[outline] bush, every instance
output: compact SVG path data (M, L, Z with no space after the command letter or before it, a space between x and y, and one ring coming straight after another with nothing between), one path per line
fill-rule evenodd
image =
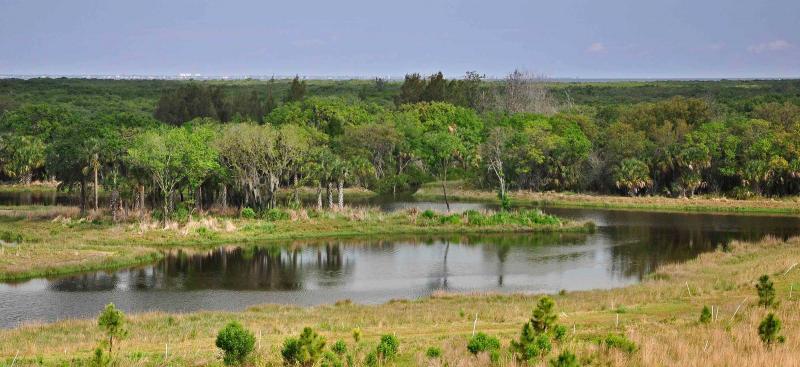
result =
M601 343L607 348L610 349L614 348L619 349L627 353L632 353L636 351L637 347L635 343L622 335L612 334L608 334Z
M429 347L426 352L426 356L429 358L433 358L432 359L441 357L442 353L442 352L441 348L437 347Z
M340 356L330 351L326 351L323 355L319 365L322 367L344 367L344 364L341 359Z
M380 342L376 349L379 358L384 362L392 360L397 354L399 347L399 341L396 336L388 334L381 336Z
M567 329L566 326L560 325L555 325L553 328L553 338L557 341L563 341L566 337L567 333Z
M368 353L365 358L364 364L368 367L377 367L379 363L379 361L377 351L373 350Z
M240 217L247 219L253 219L256 217L256 213L252 208L246 207L240 210Z
M305 327L299 338L289 338L285 340L281 353L284 360L287 364L299 364L303 366L310 366L316 363L321 358L325 344L325 339L316 333L311 328Z
M354 340L356 343L360 342L362 334L360 328L354 328L352 331L352 335Z
M580 367L579 363L576 356L572 353L568 351L564 351L559 354L557 358L551 359L548 364L552 367Z
M557 320L557 316L554 310L555 304L552 298L548 296L545 296L539 299L537 306L534 310L531 321L530 321L536 332L543 333L553 328Z
M331 350L337 354L341 356L347 353L347 347L346 343L342 340L338 340L331 346Z
M775 343L783 343L785 340L784 336L780 335L781 325L780 321L773 313L769 313L762 321L759 325L758 329L758 333L760 338L765 345L769 346Z
M469 225L481 226L488 224L488 220L483 214L475 210L469 210L464 213L464 217L465 216Z
M498 194L498 198L500 202L500 206L502 211L510 211L512 206L511 201L508 195L502 195L499 191Z
M429 219L433 219L437 217L436 213L429 209L427 209L420 214L422 218Z
M170 217L174 220L180 222L185 222L188 220L190 211L189 210L183 203L177 205L175 209L171 212Z
M288 213L280 209L276 208L273 208L268 210L263 213L262 218L268 221L275 221L288 220L290 217Z
M711 323L710 322L712 318L712 314L710 310L707 305L706 307L705 304L702 310L701 309L701 314L699 319L700 323L705 324Z
M7 243L14 243L18 244L23 242L23 238L21 234L8 231L0 231L0 240Z
M232 321L219 331L217 336L215 345L223 351L223 360L226 365L233 365L242 364L246 359L249 354L253 351L255 343L255 338L252 332L246 329L236 321Z
M758 304L765 307L769 307L775 305L775 292L773 282L770 280L768 275L762 275L759 279L756 286L759 299Z
M442 224L460 224L461 220L461 219L460 215L456 214L453 214L449 215L444 215L439 217L439 222Z
M468 351L474 355L483 352L487 352L499 349L500 348L500 344L499 340L495 337L489 336L484 333L480 332L471 337L468 343L467 347Z

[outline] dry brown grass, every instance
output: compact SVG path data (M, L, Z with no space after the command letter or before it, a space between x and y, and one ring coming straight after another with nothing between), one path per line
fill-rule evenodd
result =
M638 285L614 290L578 292L555 296L561 323L569 328L569 340L551 353L552 358L561 349L570 349L591 366L794 366L800 362L800 322L798 292L789 297L789 289L800 284L800 269L791 267L800 261L800 239L788 240L767 239L757 244L735 243L729 251L708 253L686 263L662 267L650 280ZM279 347L284 338L297 335L304 325L313 327L329 340L344 339L362 355L376 344L380 334L395 333L401 341L401 353L396 365L464 366L489 365L487 356L472 357L466 350L466 341L471 332L475 313L479 315L477 329L500 337L505 351L529 314L538 296L489 294L473 295L438 293L429 298L410 301L399 300L376 306L357 305L349 302L313 307L269 305L253 307L244 312L202 312L187 314L148 313L130 316L130 337L120 344L123 365L199 365L220 364L213 342L217 331L229 320L236 319L255 332L258 340L256 356L259 365L280 365ZM18 351L22 359L17 365L33 365L40 356L46 366L89 356L101 336L93 320L69 320L47 325L28 325L16 329L0 331L0 361L9 362ZM768 311L756 305L754 281L763 273L773 277L780 305L774 310L782 321L787 343L767 349L756 334L757 325ZM632 354L600 347L593 340L609 333L622 333L637 343L640 350ZM704 304L719 310L717 320L706 326L696 321ZM439 346L445 354L442 360L430 360L423 355L429 346ZM363 331L363 340L357 347L351 339L351 330L357 327ZM518 365L507 352L498 363L502 366ZM169 345L170 360L163 361L165 343Z

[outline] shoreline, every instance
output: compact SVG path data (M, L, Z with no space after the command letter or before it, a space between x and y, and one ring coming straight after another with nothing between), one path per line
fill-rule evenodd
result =
M634 197L577 193L540 192L523 191L509 191L509 196L513 205L549 206L554 207L600 209L611 209L668 212L681 213L712 213L800 215L800 197L789 197L778 200L764 198L743 200L715 197L673 198L658 196L650 196ZM448 199L455 201L472 201L499 204L496 193L491 191L470 189L459 183L450 183L448 187ZM413 196L421 200L444 200L440 184L429 183L420 188Z
M664 265L638 284L615 289L567 292L553 295L561 322L569 326L569 349L581 357L590 357L611 366L683 364L704 359L711 364L744 365L782 365L799 357L800 332L794 310L800 302L796 294L790 297L790 288L800 282L800 272L795 265L800 257L800 237L784 241L769 238L755 243L733 243L729 251L714 251L679 264ZM280 362L279 347L284 338L297 334L304 326L311 326L331 342L341 338L351 344L350 331L357 327L363 331L362 346L373 346L380 334L393 333L400 339L402 348L396 366L423 365L425 349L430 346L442 346L447 361L470 361L465 346L473 327L475 314L479 315L477 330L499 336L505 351L510 340L518 337L520 326L528 317L539 296L532 294L457 294L436 292L430 296L411 300L395 300L377 305L365 305L339 300L334 303L310 307L270 304L254 306L240 312L204 311L185 313L148 312L128 315L130 335L120 343L118 358L123 362L145 361L145 365L162 363L165 342L169 344L171 363L177 365L217 365L219 361L213 342L217 330L230 320L238 320L257 333L259 346L255 352L260 361L276 364ZM39 360L52 365L90 357L100 335L94 319L73 319L43 324L38 323L0 330L0 359L9 362L19 351L18 365L36 364ZM754 331L766 311L758 306L753 284L760 274L769 274L775 283L779 304L774 311L785 323L786 343L764 348ZM609 333L622 334L635 342L639 350L631 354L610 352L598 347L595 340ZM696 320L704 304L714 306L720 316L706 326ZM504 354L501 359L508 363L514 361ZM706 354L708 347L713 347L716 353Z
M16 246L0 245L0 250L10 256L0 259L0 282L18 282L34 278L58 276L91 271L113 270L156 262L163 256L163 252L175 249L208 249L232 243L244 247L278 241L355 237L379 235L412 235L504 233L590 233L594 231L594 223L586 222L563 221L559 224L543 224L521 225L516 224L480 225L442 223L409 217L409 213L373 213L358 209L346 209L343 213L323 212L327 217L269 221L261 219L224 218L210 217L188 222L181 227L162 229L159 225L143 230L134 223L114 224L96 224L65 219L57 220L6 218L0 222L0 232L24 235L25 239ZM374 218L359 218L374 215Z

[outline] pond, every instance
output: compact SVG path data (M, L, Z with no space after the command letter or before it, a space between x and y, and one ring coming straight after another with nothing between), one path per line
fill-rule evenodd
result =
M228 246L205 252L171 251L158 263L110 272L96 272L46 279L33 279L25 282L0 284L0 327L13 327L21 322L95 316L106 303L113 302L127 312L217 310L242 310L252 305L267 303L311 305L346 299L359 303L380 303L393 299L422 297L438 291L467 292L550 292L620 287L636 283L661 264L684 261L736 239L757 240L766 235L785 237L800 234L800 218L787 216L698 214L589 209L543 208L546 212L568 218L594 221L598 226L594 234L514 234L492 235L393 236L287 242L244 248ZM439 208L442 204L421 202L396 202L380 204L387 211L411 206ZM457 203L453 209L483 208L485 204Z

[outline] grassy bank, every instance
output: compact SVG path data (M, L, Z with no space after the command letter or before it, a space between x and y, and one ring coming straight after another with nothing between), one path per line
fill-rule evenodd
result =
M152 261L160 257L162 251L177 248L195 248L202 249L225 244L248 245L277 240L385 234L493 233L498 232L582 232L594 230L591 224L565 221L533 211L497 214L471 212L462 214L446 215L431 212L407 211L388 213L368 208L346 208L341 210L321 211L303 209L269 211L259 218L212 216L191 218L184 222L171 222L165 226L162 222L147 220L140 222L113 224L107 219L89 220L63 216L63 207L50 207L50 211L40 208L26 214L23 209L12 213L17 215L0 217L0 280L11 280L133 265Z
M620 289L554 294L559 322L567 327L567 340L558 344L541 365L564 349L572 350L585 363L598 366L731 365L792 366L800 359L800 317L797 313L800 278L800 239L791 239L787 242L769 239L754 244L734 243L727 252L707 253L688 263L664 266L641 284ZM510 340L519 336L520 327L529 317L538 297L531 295L466 295L436 294L430 298L408 301L397 301L375 306L356 305L345 301L314 307L268 305L253 307L243 312L202 312L186 314L147 313L130 316L129 335L119 346L118 358L122 365L154 366L161 365L219 365L220 361L214 342L216 332L230 320L238 320L256 333L256 365L280 365L280 345L285 338L297 335L305 325L312 327L331 343L338 339L346 340L351 349L359 350L356 360L363 360L363 352L375 347L381 334L394 333L400 340L400 353L395 365L489 365L487 355L471 356L465 346L477 314L476 330L500 337L502 350L498 366L517 364L508 351ZM69 320L46 325L29 325L0 332L0 360L8 364L17 355L16 365L46 365L77 364L88 359L101 336L94 320ZM767 349L760 341L756 329L768 310L758 306L754 283L761 274L769 274L774 282L779 305L773 310L782 321L786 342ZM637 350L631 353L601 346L595 341L611 333L624 335L636 344ZM697 322L703 305L714 306L715 315L709 325ZM432 345L443 349L442 359L428 360L424 352ZM350 335L355 327L362 331L361 341L356 343Z
M634 197L602 195L549 192L513 191L508 193L514 204L523 205L617 209L683 212L723 212L746 213L781 214L800 214L800 197L789 197L778 199L758 198L743 200L715 197L698 196L691 198L672 198L657 196ZM497 202L497 194L491 191L474 189L462 182L454 181L448 183L448 196L451 200ZM414 196L419 199L426 200L443 200L443 195L440 183L430 183L422 186Z

